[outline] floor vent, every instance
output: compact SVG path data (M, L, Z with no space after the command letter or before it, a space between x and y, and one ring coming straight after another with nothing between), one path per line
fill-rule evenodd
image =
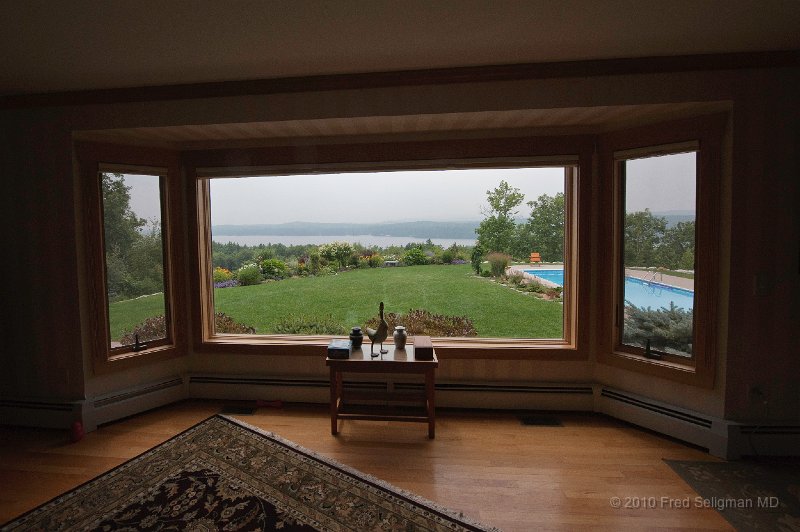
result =
M546 414L531 413L517 416L523 426L538 426L559 427L563 426L561 420L554 416Z

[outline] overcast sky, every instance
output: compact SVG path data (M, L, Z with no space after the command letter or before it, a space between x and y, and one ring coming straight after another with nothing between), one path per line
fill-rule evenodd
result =
M298 221L315 222L381 222L423 220L453 220L470 221L483 219L487 208L486 191L495 189L503 179L524 194L525 202L537 199L542 193L552 196L564 190L564 172L562 168L527 168L523 169L484 169L275 176L251 178L217 178L211 180L212 224L268 224ZM695 211L695 154L680 154L628 161L627 166L628 186L627 211L649 209L655 212L680 211ZM131 208L141 217L149 219L158 216L157 188L152 177L145 179L127 176L126 183L131 186ZM526 217L530 212L529 206L524 204L519 207L518 217Z

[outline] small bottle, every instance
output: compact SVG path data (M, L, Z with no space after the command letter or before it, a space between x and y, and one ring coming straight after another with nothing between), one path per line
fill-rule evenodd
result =
M364 337L362 331L360 327L353 327L349 336L352 343L352 348L357 349L361 347Z
M405 326L396 326L393 334L393 338L396 349L404 349L406 344L407 338L407 334Z

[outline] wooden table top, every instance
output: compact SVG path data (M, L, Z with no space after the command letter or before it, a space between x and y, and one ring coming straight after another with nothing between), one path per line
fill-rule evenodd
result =
M375 345L374 353L378 356L372 357L370 353L370 342L365 341L360 348L353 350L349 358L345 359L326 358L326 365L339 368L343 371L359 369L363 371L372 370L376 372L399 371L425 371L426 369L438 367L438 360L434 352L433 360L416 360L414 356L414 348L412 344L407 344L405 349L396 349L392 343L385 343L384 347L389 352L380 356L379 351L379 346Z

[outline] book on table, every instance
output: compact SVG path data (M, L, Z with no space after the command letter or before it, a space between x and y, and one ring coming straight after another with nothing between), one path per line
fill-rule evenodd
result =
M334 359L345 359L349 358L352 351L352 342L349 340L340 340L334 339L328 344L327 357Z

